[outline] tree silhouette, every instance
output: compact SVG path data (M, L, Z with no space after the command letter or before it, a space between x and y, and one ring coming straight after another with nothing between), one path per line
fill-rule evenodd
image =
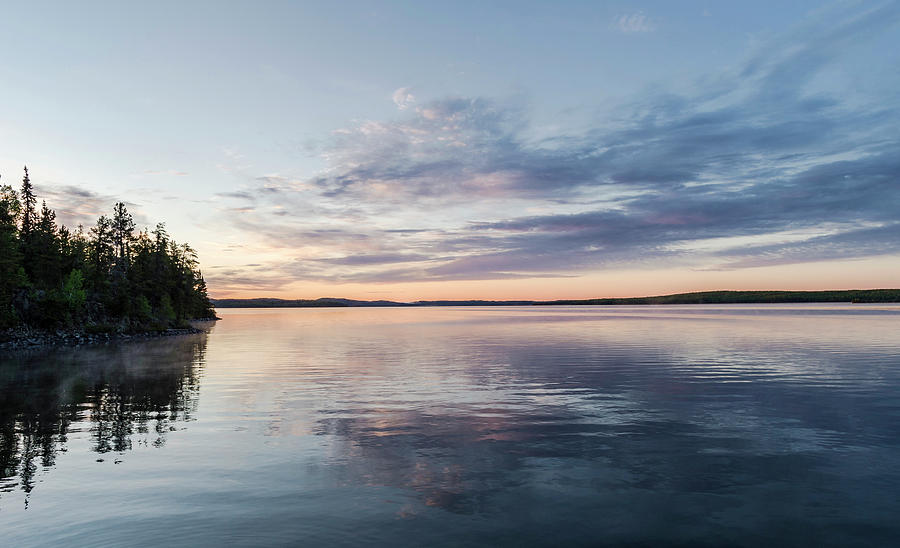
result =
M132 331L160 330L183 324L186 319L215 317L195 251L188 244L179 244L172 240L161 222L152 233L145 230L135 234L135 223L124 202L116 202L111 217L101 216L87 234L81 225L75 231L57 225L55 212L43 201L40 211L36 209L37 199L26 167L20 194L8 186L0 186L0 329L21 324L39 327L80 326L103 330Z
M16 323L17 317L12 305L12 301L16 289L24 283L25 277L22 267L22 261L20 245L18 238L17 225L21 210L21 204L15 191L9 185L0 185L0 328L9 326Z

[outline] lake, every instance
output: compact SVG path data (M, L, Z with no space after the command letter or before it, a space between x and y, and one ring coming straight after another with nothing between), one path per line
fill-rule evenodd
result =
M0 543L4 546L343 546L576 545L683 546L887 546L900 535L900 306L848 305L226 309L209 333L136 342L0 354Z

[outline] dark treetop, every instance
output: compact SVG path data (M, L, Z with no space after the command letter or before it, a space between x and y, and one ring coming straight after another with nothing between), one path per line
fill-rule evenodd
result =
M136 332L159 331L184 325L187 319L213 318L214 314L194 250L188 244L178 244L172 240L161 223L152 231L136 231L134 220L123 202L116 203L111 217L101 216L95 226L86 231L81 225L74 230L56 224L54 211L44 202L39 210L27 167L20 192L7 185L0 185L0 329L27 327L48 329L73 328L100 331Z

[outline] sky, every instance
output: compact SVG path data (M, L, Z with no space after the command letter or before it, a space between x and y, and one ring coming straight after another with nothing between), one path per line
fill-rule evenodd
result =
M8 2L0 8L0 183L18 186L26 164L39 193L67 226L89 225L123 199L141 227L164 222L172 236L195 247L212 296L385 299L539 299L632 296L719 289L832 289L900 287L900 2L270 2L135 2Z

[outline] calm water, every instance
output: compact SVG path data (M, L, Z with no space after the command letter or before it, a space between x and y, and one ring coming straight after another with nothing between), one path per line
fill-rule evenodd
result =
M0 355L0 543L4 546L240 546L385 544L391 546L494 545L887 546L900 536L900 306L778 306L228 310L208 334L146 342Z

